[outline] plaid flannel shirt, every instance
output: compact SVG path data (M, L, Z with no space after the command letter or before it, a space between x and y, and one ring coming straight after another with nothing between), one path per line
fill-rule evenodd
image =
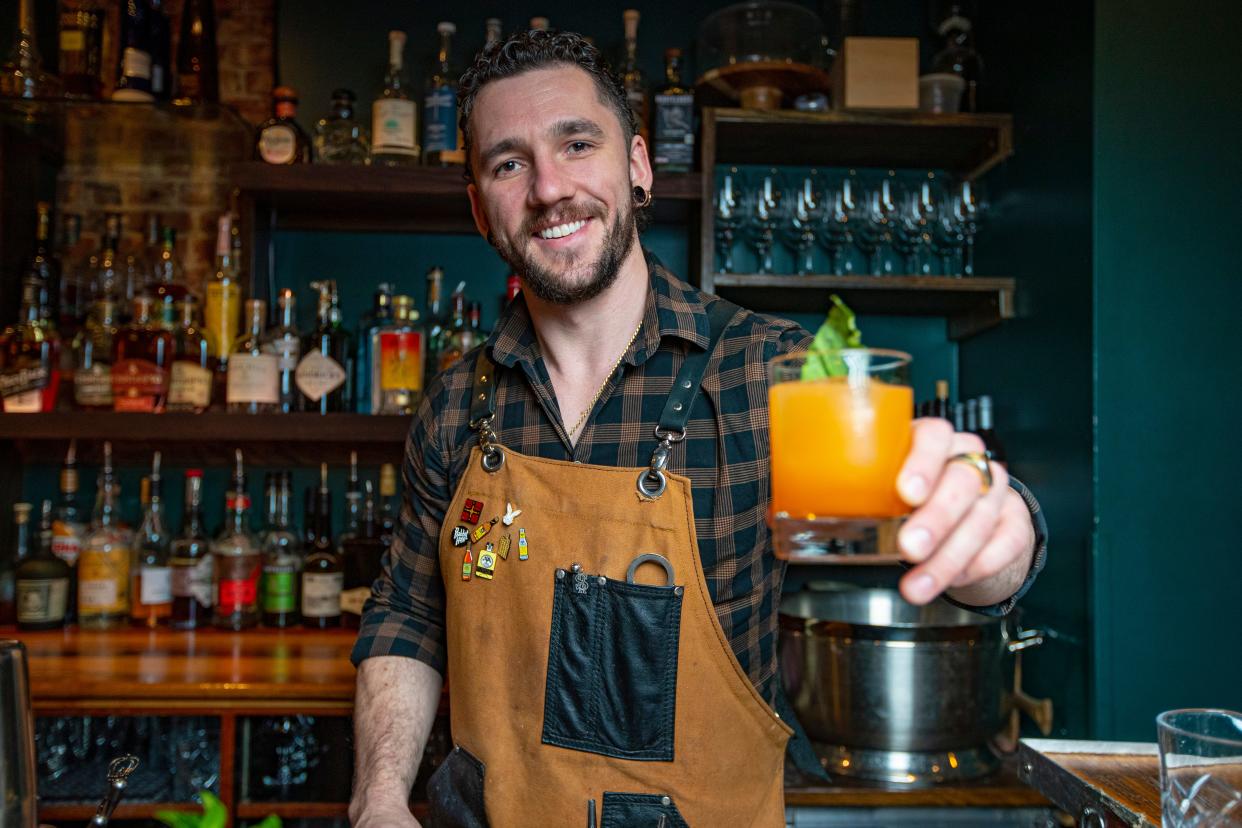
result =
M776 355L807 348L813 336L792 322L741 310L735 316L710 361L689 420L686 439L674 446L668 469L691 479L696 534L708 588L719 622L743 670L766 699L773 700L777 661L778 611L785 564L773 556L766 518L770 492L766 363ZM509 304L486 343L497 366L495 430L502 444L521 453L544 458L612 466L645 467L656 444L653 429L688 349L704 349L710 340L706 307L714 298L679 280L649 255L650 289L640 332L605 387L576 444L571 446L522 296ZM371 656L396 655L421 659L443 674L446 670L444 589L438 562L438 542L445 513L478 436L467 425L477 350L430 382L407 439L404 463L404 503L398 528L366 607L352 657L355 664ZM1022 589L1003 603L973 610L994 615L1006 614L1033 582L1045 559L1047 530L1034 497L1015 481L1030 507L1037 536L1037 556Z

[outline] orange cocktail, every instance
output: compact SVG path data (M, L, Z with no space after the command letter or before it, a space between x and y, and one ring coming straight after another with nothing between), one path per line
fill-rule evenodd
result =
M799 554L791 548L795 541L812 553L828 538L856 537L860 528L909 513L910 508L897 493L896 479L910 449L913 394L906 378L910 356L899 352L870 349L846 349L837 352L786 355L772 362L769 396L772 485L771 518L778 555L789 557Z

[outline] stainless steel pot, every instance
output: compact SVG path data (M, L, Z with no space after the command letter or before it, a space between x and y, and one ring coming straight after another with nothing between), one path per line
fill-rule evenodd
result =
M1043 642L1038 631L1017 633L1011 620L977 615L938 601L921 608L908 604L892 589L857 589L833 592L806 592L784 597L781 608L780 655L784 682L792 705L829 772L912 785L978 777L992 770L997 761L988 747L989 739L1001 730L1012 705L1013 652Z

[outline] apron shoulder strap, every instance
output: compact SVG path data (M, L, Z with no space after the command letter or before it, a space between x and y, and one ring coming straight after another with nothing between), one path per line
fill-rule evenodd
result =
M495 414L496 405L495 398L495 384L496 366L487 353L487 347L482 347L478 352L470 405L469 424L473 428Z
M709 343L703 351L688 354L679 371L659 420L658 433L684 434L693 403L699 391L710 358L729 323L740 308L727 300L717 298L708 308L709 326Z

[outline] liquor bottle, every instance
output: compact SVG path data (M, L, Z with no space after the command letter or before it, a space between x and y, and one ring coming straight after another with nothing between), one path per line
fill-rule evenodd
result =
M67 599L66 620L71 622L76 615L77 599L77 569L87 530L77 502L77 494L79 487L79 478L76 466L76 440L71 440L59 476L60 498L56 508L52 525L51 552L69 567L70 579Z
M426 335L425 346L426 354L423 374L424 385L439 374L439 355L445 328L444 308L442 295L444 271L440 266L432 266L427 272L426 315L425 331Z
M930 416L947 419L951 419L952 413L949 398L949 385L947 380L937 380L935 384L935 398L932 402L931 412Z
M966 409L965 428L966 432L977 434L979 429L978 420L978 399L970 399L966 401Z
M393 298L394 320L374 333L373 358L371 369L373 390L370 409L379 414L412 414L422 396L424 335L418 320L418 311L413 308L413 297L402 295Z
M108 629L123 625L128 619L130 600L131 536L121 523L119 511L120 486L113 473L111 442L104 441L104 464L100 472L96 503L90 531L80 557L78 567L78 624L85 629Z
M301 393L303 410L324 414L346 411L346 396L348 338L340 323L335 281L325 280L310 284L319 292L316 329L308 336L303 349L304 353L295 372L296 385Z
M931 72L936 73L951 73L960 76L966 82L960 107L963 112L978 112L978 87L982 70L982 61L975 49L972 22L963 15L962 3L951 3L948 13L938 27L938 32L945 40L943 48L933 57Z
M254 160L276 165L311 163L311 142L296 120L298 97L296 90L287 86L278 86L272 90L273 106L273 116L257 128L254 149Z
M537 16L531 18L529 22L529 28L533 31L550 31L550 22L548 17L544 16Z
M626 9L623 14L625 38L625 54L622 72L622 82L637 131L650 148L648 129L648 102L644 75L639 67L637 52L637 33L640 15L637 9Z
M4 333L0 355L0 399L4 413L30 413L49 412L55 409L60 379L60 338L46 311L46 287L40 280L28 276L22 280L22 304L18 323Z
M392 301L394 289L392 283L385 282L378 284L374 297L374 305L363 314L359 321L357 355L355 363L359 367L355 384L356 399L354 401L354 410L358 413L378 413L378 406L373 404L374 388L371 366L378 357L377 338L379 329L390 324L393 317Z
M209 625L214 599L214 562L209 547L202 511L202 470L188 468L185 473L185 503L181 534L171 543L170 550L172 605L171 625L174 629L187 630Z
M386 550L391 545L392 537L396 529L399 507L397 500L396 470L393 464L386 463L381 466L380 473L379 492L381 500L380 514L378 518L380 538Z
M485 21L485 47L498 42L502 39L502 29L503 23L501 19L497 18L487 18Z
M255 626L259 620L258 588L262 565L262 557L258 541L250 531L248 511L251 502L247 493L241 449L235 452L236 465L232 483L226 497L226 519L211 547L214 564L214 590L213 625L221 629L240 630Z
M120 62L117 85L112 97L114 101L149 102L155 99L152 92L152 54L149 5L146 0L124 0L121 13Z
M501 300L499 310L502 315L507 306L520 294L521 288L520 277L515 273L511 272L506 279L506 286L505 293L501 296Z
M361 524L357 536L341 541L341 559L344 578L340 602L343 626L355 629L359 627L364 605L371 592L372 585L380 573L381 561L386 547L380 535L377 523L373 489L369 479L365 484Z
M275 356L277 360L277 400L276 409L282 413L291 413L301 410L301 398L296 383L295 376L301 353L301 339L296 326L296 301L292 289L282 289L278 295L279 323L264 335L262 346L264 353Z
M217 228L216 261L216 273L206 288L205 331L216 365L217 376L221 385L227 372L227 364L230 350L239 333L241 317L241 286L234 270L231 241L232 215L224 212L219 218ZM223 401L223 394L215 398Z
M140 295L133 300L133 321L123 328L115 340L111 375L112 383L113 407L115 411L142 412L162 412L166 403L173 352L173 334L155 321L151 316L152 300L150 296Z
M174 305L177 313L177 324L173 334L172 358L166 410L172 412L202 412L209 407L211 399L214 360L197 316L197 299L191 294L187 294Z
M267 523L260 540L263 559L261 600L262 618L264 626L281 628L295 626L300 622L298 607L298 586L302 565L301 541L290 526L290 499L292 492L292 481L290 472L268 475L265 485Z
M402 31L389 31L389 60L383 86L372 106L372 139L371 164L383 166L410 166L417 163L419 154L416 108L414 101L410 100L406 88L407 84L403 74L403 52L406 40L406 33Z
M682 49L670 48L665 51L665 83L654 95L653 137L654 141L653 160L656 172L691 172L694 164L694 96L693 89L683 84L681 72Z
M169 18L163 8L164 4L163 0L146 0L149 4L149 40L151 51L151 92L156 101L168 101L171 97L172 68L170 64L172 54L171 47L171 27Z
M245 316L248 321L248 330L238 337L234 345L228 362L226 399L229 412L254 414L269 413L277 410L279 399L279 357L265 350L262 343L266 321L266 301L254 299L245 301Z
M357 452L351 450L350 459L350 466L344 494L345 508L345 518L343 530L337 538L338 552L342 543L358 535L362 516L362 492L359 482Z
M157 255L153 259L153 275L150 292L153 296L156 310L155 315L165 325L175 325L177 321L175 305L183 300L187 295L183 268L176 254L176 229L167 225L162 231Z
M105 226L100 252L97 258L98 268L94 275L92 294L92 300L108 299L119 304L123 294L124 265L122 259L118 253L121 235L121 218L119 214L111 213L105 216Z
M327 628L340 626L341 618L340 599L344 581L344 575L340 559L332 542L331 523L331 496L327 481L327 463L322 463L321 468L321 479L318 491L315 527L315 536L304 563L301 582L301 613L303 626L311 628Z
M993 401L990 395L981 395L978 399L978 435L984 442L986 455L992 460L1007 468L1007 453L994 428L993 411Z
M422 153L427 166L450 166L464 163L464 155L458 140L457 95L457 82L460 72L452 64L451 57L452 37L457 29L452 22L442 21L437 24L439 46L427 76L424 103Z
M182 13L180 34L177 53L176 103L183 105L218 102L219 98L218 91L218 64L214 0L186 0Z
M151 477L144 478L145 488L143 495L144 515L134 540L135 560L131 576L131 622L137 626L156 627L168 623L172 609L172 579L169 556L169 533L165 530L160 485L160 452L156 451L153 456Z
M85 323L75 338L73 345L74 357L73 389L75 407L86 410L111 410L113 406L111 375L112 357L115 341L119 333L117 307L113 300L106 298L94 301Z
M61 264L59 258L52 252L51 233L51 205L47 202L38 202L36 206L36 238L33 251L24 264L21 278L36 280L41 283L41 305L46 317L50 319L54 327L59 316L59 308L53 305L58 302L61 292Z
M468 343L470 335L467 328L464 292L466 283L461 281L451 297L451 322L442 329L439 351L439 372L443 372L461 359L465 352L464 346Z
M961 401L953 403L952 409L953 421L955 431L959 433L965 431L965 405Z
M88 309L89 289L91 277L91 269L89 265L89 255L84 255L81 237L81 216L77 214L65 214L63 218L60 246L61 273L59 286L57 327L65 343L72 342Z
M366 164L370 150L369 136L364 125L355 118L356 97L352 90L340 88L333 90L329 112L317 121L314 130L314 147L316 161L320 163L337 164Z
M18 0L18 28L6 61L0 69L0 95L17 98L55 98L60 96L62 89L61 79L43 69L41 54L37 45L35 6L34 0Z
M476 301L470 301L467 306L467 328L469 335L468 345L464 348L467 352L483 342L487 336L487 332L482 328L481 319L481 304Z
M16 621L19 628L27 630L44 630L60 628L65 625L71 579L70 566L52 553L52 505L50 500L44 500L42 504L39 539L33 546L33 554L21 561L20 538L18 544L18 562L15 572L15 589ZM25 506L28 515L31 504L15 504L15 517L18 506Z
M309 550L314 544L317 528L318 490L316 486L305 486L304 491L304 503L302 535L302 544L304 549Z
M59 19L59 68L66 98L94 100L100 97L102 89L102 50L107 16L105 11L93 2L61 3Z

